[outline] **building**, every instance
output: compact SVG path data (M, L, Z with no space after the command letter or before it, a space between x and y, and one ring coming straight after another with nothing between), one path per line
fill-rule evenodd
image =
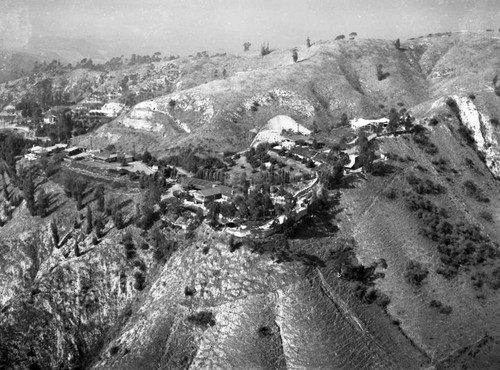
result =
M76 146L72 146L74 147L67 148L62 151L68 156L72 156L81 153L83 151L82 148Z
M134 161L134 156L129 154L122 154L117 156L117 160L121 163L125 163L127 164L133 161Z
M234 195L234 191L232 188L225 186L215 186L217 187L207 188L193 192L194 200L196 204L200 204L205 205L211 202L220 200L221 201L230 201Z
M101 151L103 152L93 154L93 158L100 161L104 162L108 162L108 163L112 162L116 162L118 160L118 156L116 153L112 153L108 151Z

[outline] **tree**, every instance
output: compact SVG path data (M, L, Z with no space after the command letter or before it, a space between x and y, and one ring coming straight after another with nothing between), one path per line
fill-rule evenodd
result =
M38 194L37 198L36 207L36 214L42 217L46 217L48 212L49 204L49 195L43 188Z
M350 40L354 40L355 38L356 36L357 38L357 33L355 32L351 32L349 35Z
M60 239L59 238L59 233L57 224L55 220L53 218L50 225L52 236L53 242L55 247L58 248Z
M100 184L96 187L94 194L95 199L97 203L97 208L99 212L104 212L105 208L104 185Z
M383 67L382 64L378 64L380 65L377 65L377 77L378 81L381 81L385 79L390 76L390 74L389 72L385 72L385 74L382 70Z
M345 35L339 35L334 39L337 40L341 40L345 39Z
M101 238L103 235L104 225L105 227L104 222L102 214L97 214L95 218L94 224L94 228L97 238Z
M387 128L387 129L389 132L393 132L397 130L399 123L399 115L395 108L393 108L390 110L389 117L389 122Z
M91 233L93 224L92 216L92 212L90 206L87 206L87 217L86 215L87 222L86 233L89 234Z
M245 42L243 45L244 49L244 53L245 52L249 51L251 44L250 42Z
M143 152L142 161L143 163L148 164L151 162L153 157L152 157L151 153L147 150L145 150L144 154Z
M310 48L311 46L311 42L309 37L307 37L306 42L307 47Z
M115 226L118 230L122 229L124 226L123 220L123 216L121 212L118 208L117 206L115 207L114 207L111 217Z
M271 51L269 47L269 43L267 42L268 43L263 43L261 46L261 56L263 56L267 55L271 53Z
M399 50L400 50L401 46L400 40L399 38L395 41L395 45L394 43L396 49Z
M375 150L375 141L373 140L369 141L365 133L361 132L358 139L359 153L359 162L360 166L364 168L365 172L371 172L373 165L374 160L376 159Z
M294 62L297 62L298 58L298 52L296 48L294 48L292 52L292 57Z
M225 80L227 76L227 72L225 67L222 72L223 77Z
M25 199L27 208L32 216L36 216L35 197L35 187L34 178L35 176L32 170L28 170L22 177L22 181L21 185L24 199Z

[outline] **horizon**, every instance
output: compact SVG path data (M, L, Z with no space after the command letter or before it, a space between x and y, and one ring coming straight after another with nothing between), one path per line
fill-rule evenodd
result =
M370 38L394 40L398 38L404 40L433 33L446 32L497 30L500 25L500 4L493 0L404 0L400 1L380 0L376 3L369 0L312 0L302 1L256 0L250 3L240 0L227 1L219 0L189 0L179 1L145 0L140 2L129 0L108 0L103 3L93 0L0 0L2 4L3 22L0 14L0 30L2 39L20 45L35 47L40 38L60 37L75 40L85 39L91 42L85 47L102 48L107 57L134 54L151 54L158 51L165 55L187 55L202 51L235 53L243 50L243 43L248 41L252 44L251 51L257 51L263 42L269 42L271 48L284 49L305 43L307 36L314 42L320 40L330 40L341 34L357 33L359 38ZM90 44L97 41L97 45Z

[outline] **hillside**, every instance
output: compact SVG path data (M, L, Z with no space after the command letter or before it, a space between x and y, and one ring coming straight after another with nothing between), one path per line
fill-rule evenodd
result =
M0 172L0 368L139 369L497 369L499 361L500 323L497 318L500 305L500 148L498 144L500 104L496 82L500 42L495 33L456 33L424 37L403 42L399 51L387 40L326 41L298 47L299 60L294 64L290 50L277 50L264 57L256 53L178 58L104 72L79 69L52 76L52 83L76 99L124 92L154 94L88 135L73 137L73 143L116 146L119 150L147 150L164 161L143 157L152 175L128 173L126 165L101 163L101 172L72 159L49 156L32 162L7 154L16 144L2 136ZM196 205L219 188L192 190L194 185L216 180L238 194L219 204ZM246 151L254 141L294 140L288 130L297 126L303 135L290 150L261 145ZM20 97L33 82L26 78L2 86L1 97ZM350 118L377 119L388 116L388 126L349 127ZM273 235L241 233L286 219ZM196 172L190 187L178 173ZM306 211L305 218L291 217L302 206ZM348 166L351 152L357 156L355 167ZM126 76L136 75L126 87L122 82ZM46 212L31 209L46 203Z

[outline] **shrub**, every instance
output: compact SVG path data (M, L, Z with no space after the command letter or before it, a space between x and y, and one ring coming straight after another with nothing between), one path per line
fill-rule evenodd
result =
M214 326L216 323L213 313L209 311L201 311L197 313L187 317L187 321L197 326L205 327L208 326Z
M119 351L119 346L114 346L112 348L111 346L109 353L111 353L109 354L113 356L116 355Z
M298 52L296 48L294 48L292 52L292 58L294 62L297 62L298 58Z
M261 56L263 56L267 55L271 53L271 51L269 47L269 43L267 42L268 43L263 43L261 46Z
M467 145L468 145L473 148L476 149L476 143L475 139L473 135L473 131L469 128L462 124L460 124L458 129L457 131L465 141Z
M463 185L466 190L467 195L474 198L476 201L484 203L489 203L490 199L484 195L483 191L471 180L468 180L463 183Z
M428 154L432 155L436 154L440 151L435 144L430 141L429 136L429 131L423 126L418 124L413 127L413 140L419 147L421 149Z
M190 296L194 296L194 295L196 292L197 291L193 288L187 287L186 285L184 292L184 293L186 297Z
M440 173L446 172L450 172L457 173L457 171L453 168L450 167L450 164L448 160L444 158L440 157L440 158L432 160L432 163Z
M385 190L383 193L384 196L391 200L397 199L398 195L398 193L396 189L391 187L391 188Z
M410 260L406 265L405 269L404 276L406 280L411 286L419 288L429 273L427 269L423 267L421 263L413 260Z
M122 235L122 242L124 246L125 250L126 258L130 260L134 258L136 255L136 247L134 242L133 241L132 236L130 232L128 232Z
M488 222L493 222L493 216L491 212L487 211L481 211L479 214L479 216L483 219Z
M341 40L345 39L345 35L339 35L335 37L335 40Z
M134 284L134 288L139 291L142 291L145 287L146 284L145 283L146 279L144 275L141 271L136 271L134 274L135 281Z
M434 183L429 179L424 180L419 178L412 174L410 174L406 179L408 183L412 186L413 190L418 194L426 194L437 195L446 193L446 188L439 184Z
M491 124L495 126L498 126L499 124L499 120L496 118L492 118L490 121Z
M383 67L382 64L378 64L380 65L377 65L377 70L376 68L377 73L377 77L378 81L381 81L389 77L391 73L387 72L384 73L382 70Z

